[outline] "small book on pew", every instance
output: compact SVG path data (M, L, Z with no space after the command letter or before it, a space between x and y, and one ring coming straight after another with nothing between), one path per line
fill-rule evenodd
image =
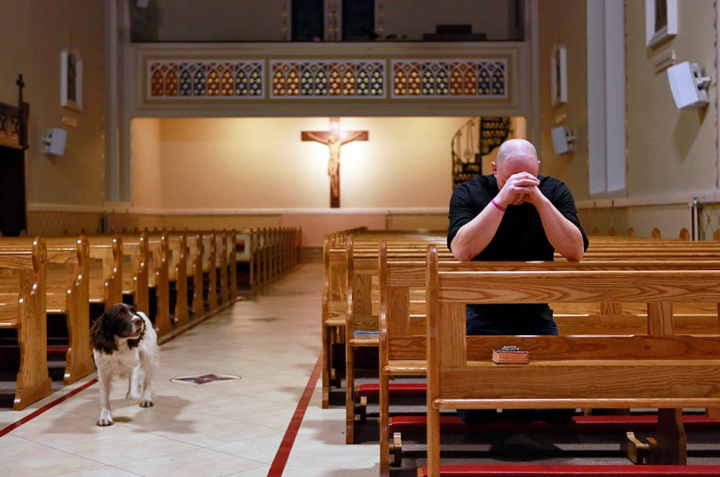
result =
M492 356L492 361L497 364L529 364L529 352L526 350L522 350L516 346L504 346L500 349L493 349Z
M352 335L356 338L375 338L379 336L379 330L354 330Z

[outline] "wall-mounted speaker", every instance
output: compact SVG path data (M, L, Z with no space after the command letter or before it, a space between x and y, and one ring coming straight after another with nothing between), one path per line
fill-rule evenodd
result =
M574 151L574 142L575 138L572 133L572 130L568 127L562 126L551 129L551 132L554 150L556 154L567 154Z
M675 101L676 105L679 109L696 109L708 104L707 87L711 80L709 77L703 77L700 68L697 63L691 63L687 61L672 66L667 69L669 82L673 97Z
M44 149L44 153L51 155L62 156L64 153L67 135L67 130L60 128L51 128L47 129L45 137L43 139Z

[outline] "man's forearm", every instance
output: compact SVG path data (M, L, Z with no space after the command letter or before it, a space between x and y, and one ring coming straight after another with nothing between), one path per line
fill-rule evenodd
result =
M555 250L569 260L573 261L577 261L581 259L584 253L584 244L582 235L579 229L571 222L561 214L549 200L544 200L542 204L536 205L538 211L548 240Z
M453 255L457 260L464 261L468 261L472 259L486 248L496 233L503 216L504 212L497 208L489 204L472 220L461 227L458 231L451 244L451 248Z

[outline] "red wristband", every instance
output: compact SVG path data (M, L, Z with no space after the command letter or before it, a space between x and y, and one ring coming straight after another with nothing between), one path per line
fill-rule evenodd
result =
M491 202L497 209L503 212L505 212L506 211L506 207L504 207L495 202L494 198L493 200L492 198Z

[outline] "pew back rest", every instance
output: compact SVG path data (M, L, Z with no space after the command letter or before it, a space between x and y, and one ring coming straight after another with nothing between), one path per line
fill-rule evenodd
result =
M0 247L0 328L19 328L31 314L36 322L39 318L44 324L46 305L46 294L45 285L46 281L47 249L45 238L37 237L23 246L4 248ZM44 341L45 337L39 337Z
M89 265L90 269L89 275L90 303L103 303L106 307L112 304L122 302L123 253L123 239L120 234L113 235L96 235L88 236L90 261Z
M720 336L673 336L672 301L715 302L720 291L720 271L664 271L488 272L472 263L467 264L467 271L439 271L436 253L429 249L427 266L428 338L428 400L435 408L482 407L489 408L508 407L713 407L720 404ZM627 302L646 303L648 335L615 337L575 336L510 337L465 336L465 304L470 303L544 303L555 302ZM502 346L516 344L530 350L530 365L497 365L491 362L492 350Z

